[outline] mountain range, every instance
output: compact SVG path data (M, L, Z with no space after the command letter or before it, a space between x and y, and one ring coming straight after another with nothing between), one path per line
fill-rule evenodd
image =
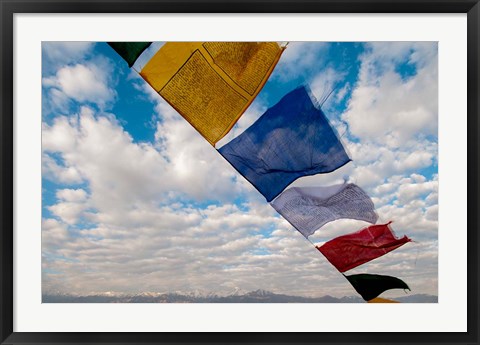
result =
M345 296L340 298L334 297L328 295L320 297L306 297L278 294L263 290L258 290L245 293L235 293L225 296L221 296L214 294L209 294L205 295L193 293L181 294L183 293L145 293L128 295L104 294L97 294L85 296L62 294L46 294L42 296L42 303L364 303L363 299L357 296ZM438 303L438 296L422 294L416 294L394 298L396 301L404 303Z

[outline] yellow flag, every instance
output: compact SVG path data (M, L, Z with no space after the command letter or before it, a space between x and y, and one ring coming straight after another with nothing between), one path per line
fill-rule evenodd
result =
M156 53L140 72L141 76L209 142L213 145L226 135L261 90L269 77L283 52L283 48L277 42L168 42Z
M400 303L400 302L392 300L386 299L379 297L372 299L367 302L368 303Z

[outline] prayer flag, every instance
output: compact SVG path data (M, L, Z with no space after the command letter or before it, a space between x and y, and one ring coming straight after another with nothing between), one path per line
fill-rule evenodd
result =
M389 227L390 223L379 225L373 225L351 234L341 236L333 239L316 248L327 258L327 260L341 272L347 271L372 260L382 256L412 240L406 236L397 239Z
M304 176L331 172L348 163L350 160L336 134L331 127L322 111L315 106L306 88L300 87L284 96L278 103L269 109L252 125L240 135L219 149L224 158L260 192L269 202L285 189L285 187L298 178Z
M307 238L324 225L329 222L343 218L362 220L375 224L378 218L374 208L374 204L367 194L357 185L344 183L344 184L327 187L296 187L290 188L281 193L276 199L270 202L274 209L278 212L296 228L301 233Z
M379 297L372 299L366 302L371 303L400 303L400 302L392 300Z
M140 72L141 76L207 140L213 145L226 135L261 90L280 58L283 49L277 42L167 42L151 59Z
M352 285L357 292L361 295L364 300L369 301L375 298L385 291L388 290L398 288L411 290L406 283L396 277L372 274L357 274L355 275L345 276Z
M109 45L127 62L129 67L132 67L138 57L142 54L144 50L150 46L152 42L108 42Z

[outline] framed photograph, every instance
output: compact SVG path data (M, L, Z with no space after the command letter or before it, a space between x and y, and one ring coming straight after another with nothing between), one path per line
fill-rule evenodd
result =
M0 340L2 344L108 344L229 343L408 344L427 343L478 344L478 189L479 1L390 2L386 1L242 2L137 2L1 1L1 177L1 305Z

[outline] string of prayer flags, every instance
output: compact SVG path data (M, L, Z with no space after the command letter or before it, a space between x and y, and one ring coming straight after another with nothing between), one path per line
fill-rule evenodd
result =
M406 289L410 290L407 284L400 279L390 276L371 274L356 274L354 275L345 276L347 280L351 283L354 288L362 297L365 301L369 301L377 297L382 293L387 290L399 288L400 289Z
M211 144L213 145L227 134L257 95L265 84L277 63L284 49L277 42L166 42L141 70L140 75Z
M406 236L399 238L395 237L390 227L391 222L385 224L373 225L353 233L341 236L333 239L316 248L327 258L327 260L341 272L347 271L372 260L382 256L412 240Z
M392 300L379 297L375 297L377 298L372 299L366 302L371 303L400 303L400 302Z
M348 163L350 159L336 133L306 87L302 86L285 95L279 102L270 108L252 125L240 135L219 149L219 153L264 196L271 205L301 233L307 238L327 223L342 218L361 220L375 224L378 218L372 200L359 186L347 183L326 187L296 187L284 189L299 177L332 172ZM140 75L152 87L213 146L227 134L259 93L269 78L285 49L275 42L166 42L140 71ZM373 225L351 234L338 237L316 248L342 273L384 255L410 241L408 237L396 238L388 225L392 222L381 225ZM409 289L408 285L398 278L372 274L353 274L345 277L364 300L370 303L397 303L399 302L377 297L386 290L398 288ZM150 46L152 42L108 42L110 46L132 67L143 52Z
M135 62L142 53L150 46L152 42L108 42L108 46L109 45L127 62L129 67L132 67Z
M324 225L329 222L343 218L362 220L375 224L378 218L372 200L361 188L354 184L346 183L327 187L293 187L286 190L279 195L271 204L275 210L279 213L307 238Z
M298 178L304 176L331 172L351 161L341 143L322 111L315 106L306 88L302 86L292 91L282 98L277 104L270 108L253 124L240 135L219 149L220 154L270 202L292 182Z

